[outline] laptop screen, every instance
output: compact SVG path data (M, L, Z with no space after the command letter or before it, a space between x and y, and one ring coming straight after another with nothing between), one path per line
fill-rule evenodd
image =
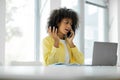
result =
M99 66L115 66L117 61L117 49L118 43L103 42L94 42L93 55L92 61L92 65Z

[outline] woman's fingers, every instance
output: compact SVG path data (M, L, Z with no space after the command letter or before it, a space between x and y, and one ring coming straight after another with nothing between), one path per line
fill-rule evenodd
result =
M51 33L51 25L48 29L48 33Z
M57 34L57 28L53 27L49 27L48 30L49 35L56 41L59 42L59 36Z
M55 27L53 27L53 29L52 33L55 34Z
M55 34L57 34L57 27L55 30Z
M53 28L52 30L51 25L48 29L48 33L52 36L57 36L57 28L53 27Z

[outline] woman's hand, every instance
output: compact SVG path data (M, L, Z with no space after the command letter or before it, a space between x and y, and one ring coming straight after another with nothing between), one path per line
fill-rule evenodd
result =
M73 30L71 28L70 33L71 33L69 37L67 37L67 41L69 45L71 48L75 47L74 43L73 42L74 37L75 35Z
M59 46L59 41L60 39L58 35L57 34L57 27L56 30L54 26L52 31L51 27L49 27L48 30L49 35L54 39L54 46L58 48Z

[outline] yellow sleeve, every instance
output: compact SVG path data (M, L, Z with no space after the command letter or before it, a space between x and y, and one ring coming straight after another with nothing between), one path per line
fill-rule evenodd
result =
M84 62L84 56L82 52L78 52L80 51L76 48L78 47L73 47L75 48L71 48L71 53L73 57L73 60L75 60L75 62L79 64L83 64Z
M52 42L50 42L52 41L48 39L44 39L43 42L43 57L44 65L49 65L50 64L57 63L59 58L60 50L62 49L54 47Z

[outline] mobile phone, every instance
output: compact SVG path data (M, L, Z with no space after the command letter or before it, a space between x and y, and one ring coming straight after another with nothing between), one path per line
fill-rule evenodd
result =
M70 31L67 33L67 37L71 37L71 32Z

